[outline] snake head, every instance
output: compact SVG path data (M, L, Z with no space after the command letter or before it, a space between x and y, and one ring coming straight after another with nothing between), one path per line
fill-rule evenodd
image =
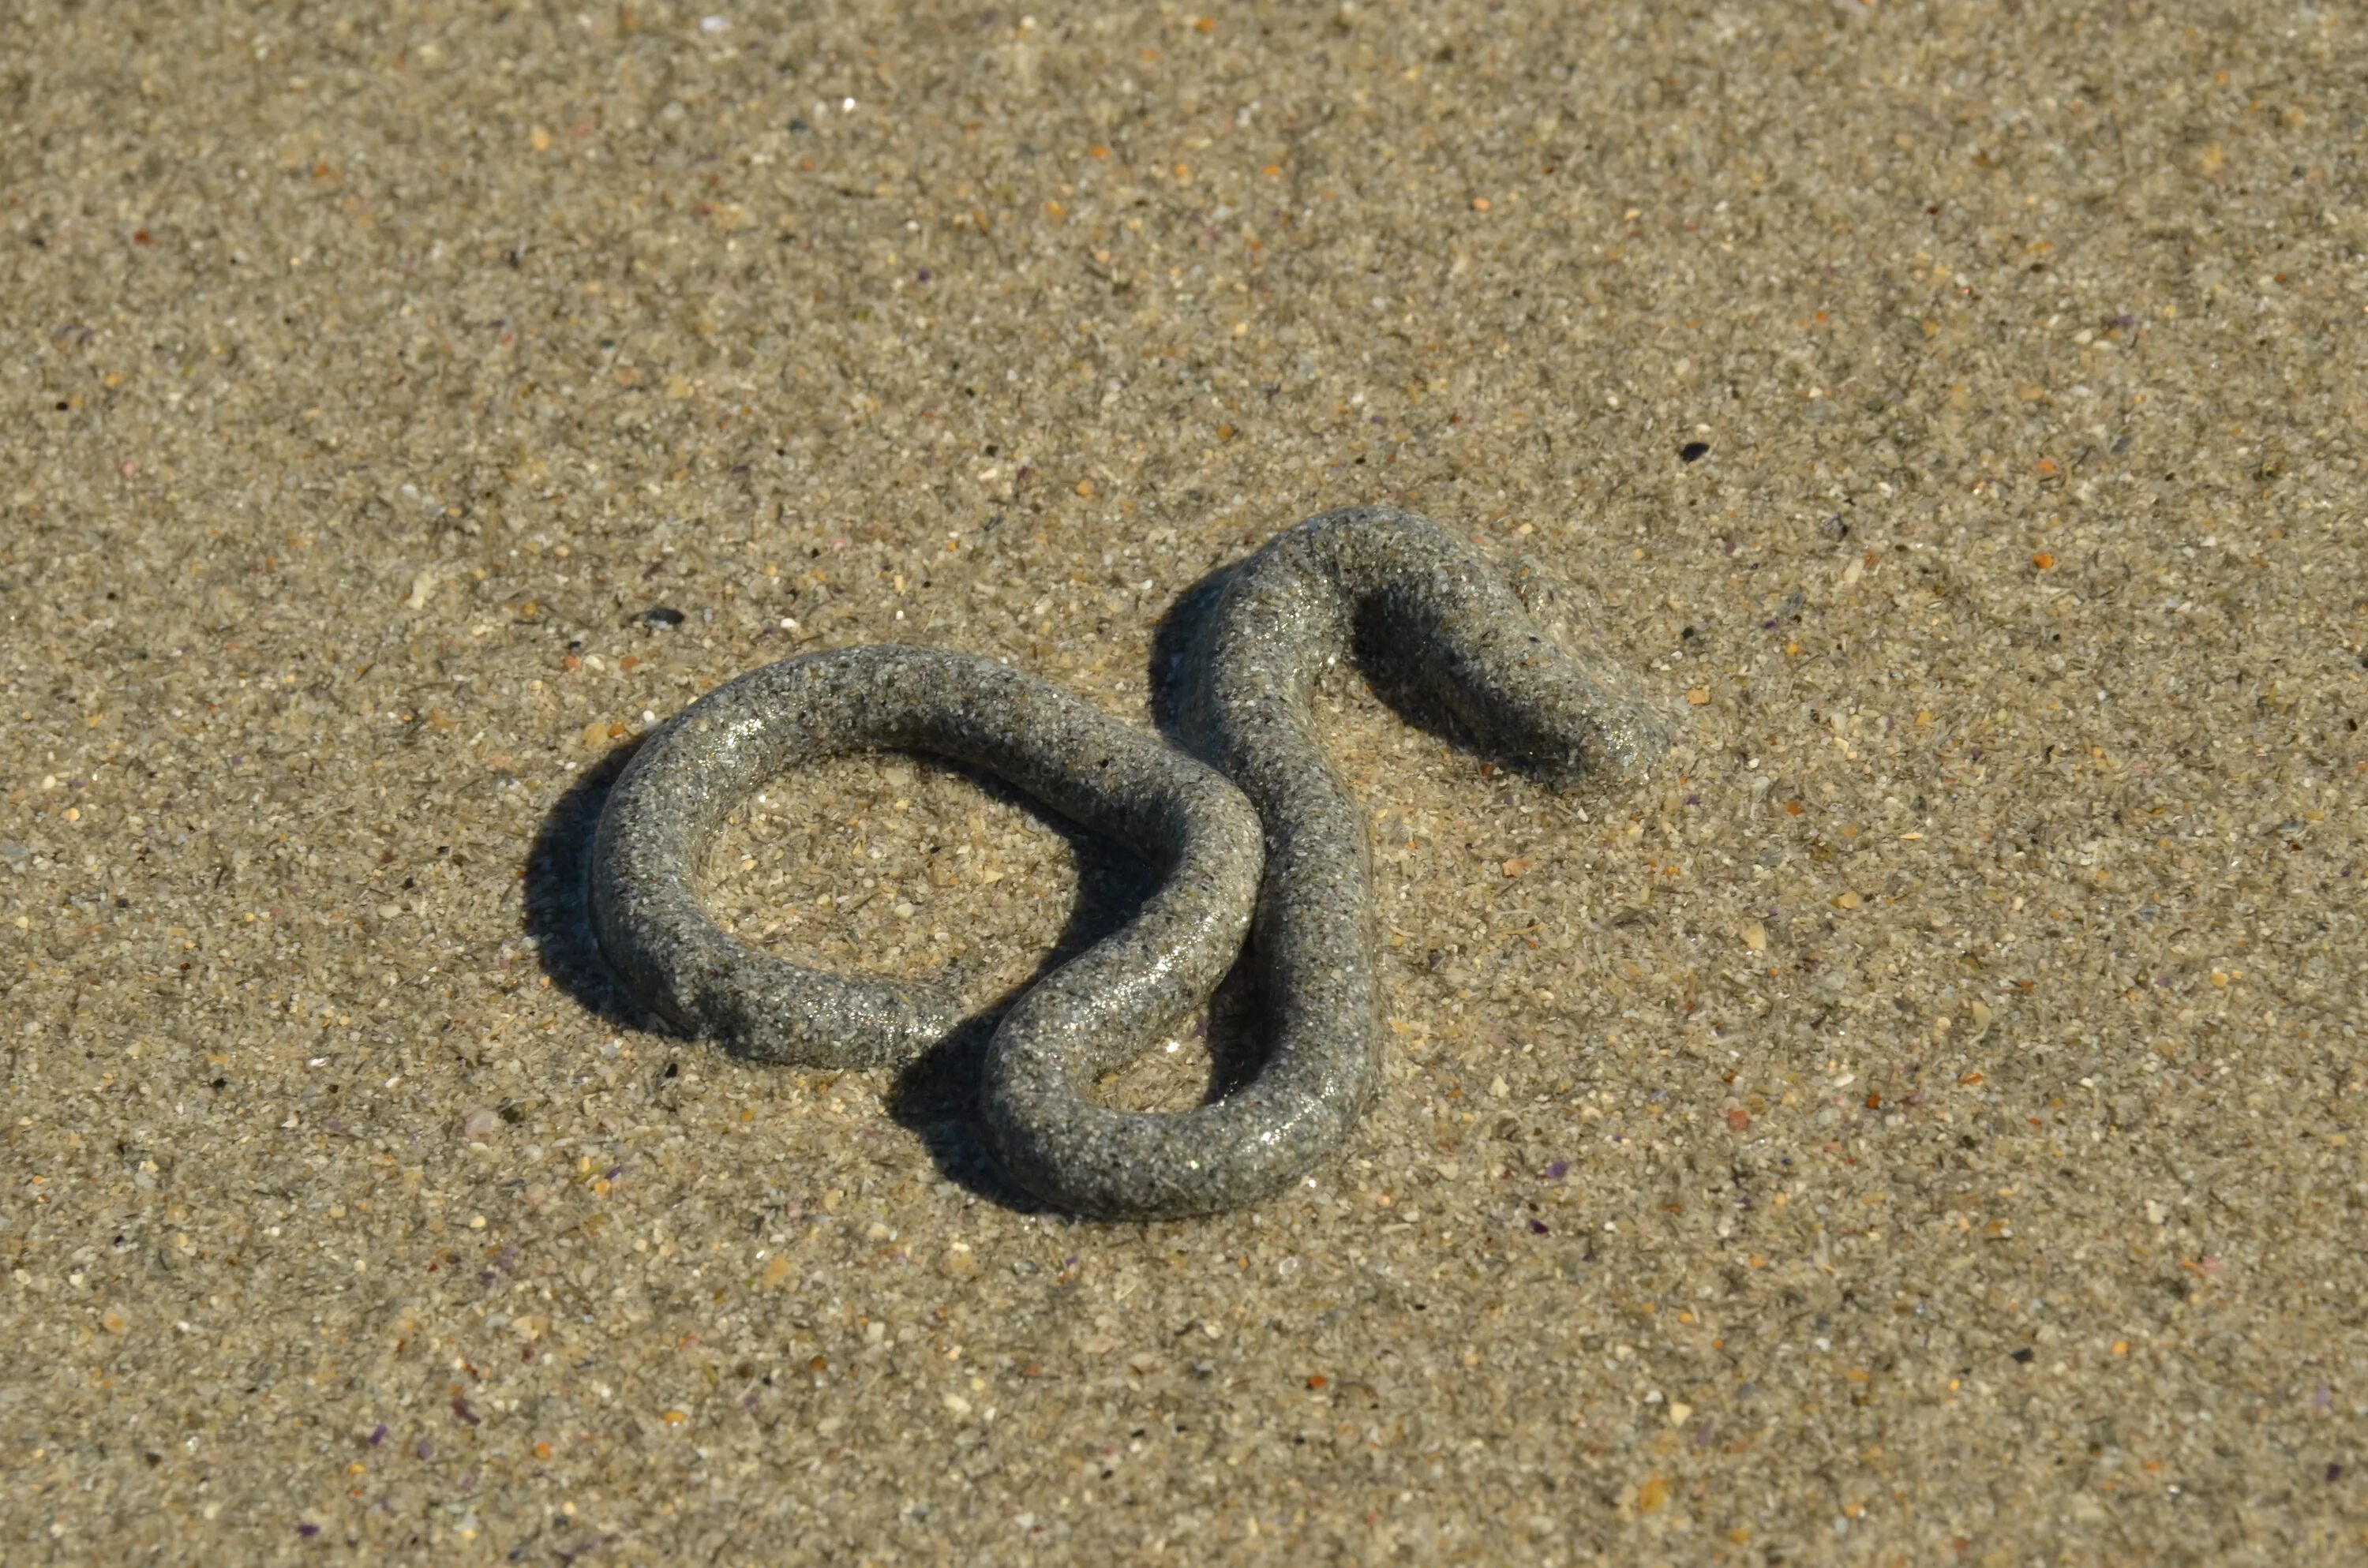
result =
M1408 593L1395 584L1376 597L1360 639L1382 665L1407 676L1450 711L1476 742L1504 762L1560 787L1615 785L1643 779L1669 745L1673 726L1668 713L1637 691L1620 662L1600 648L1602 615L1593 595L1561 585L1531 562L1498 562L1472 553L1469 569L1442 590Z
M1645 778L1669 744L1670 725L1654 706L1598 678L1582 661L1552 644L1542 633L1532 633L1534 656L1515 671L1494 677L1487 701L1457 700L1458 693L1444 694L1482 744L1507 761L1562 788L1632 783Z

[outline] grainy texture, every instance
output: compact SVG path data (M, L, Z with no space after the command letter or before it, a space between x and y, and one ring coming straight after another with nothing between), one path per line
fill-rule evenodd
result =
M1323 756L1310 710L1315 677L1364 644L1508 757L1564 784L1603 772L1634 776L1668 744L1663 724L1633 699L1602 687L1528 614L1506 570L1422 518L1383 507L1311 517L1227 572L1178 651L1182 736L1252 792L1035 680L974 656L884 645L797 656L734 679L666 724L635 755L607 798L590 855L590 915L604 958L637 1001L680 1028L755 1059L814 1066L901 1066L951 1035L974 1003L956 988L836 974L771 957L719 927L702 906L697 871L724 820L793 764L881 748L916 750L972 764L1134 849L1162 869L1161 892L1121 930L1037 983L999 1022L986 1054L982 1110L989 1143L1007 1176L1063 1210L1101 1219L1217 1214L1266 1199L1337 1152L1365 1112L1383 1065L1366 820ZM1087 1085L1127 1065L1209 996L1239 949L1255 892L1258 916L1250 981L1267 1044L1247 1082L1191 1110L1148 1114L1091 1103ZM1261 883L1260 824L1274 857Z
M1026 1562L2347 1564L2368 1545L2362 742L2368 17L2347 4L1758 5L856 8L13 3L0 62L0 1561ZM1572 626L1690 722L1644 793L1571 801L1400 717L1345 671L1317 683L1316 722L1371 833L1390 1062L1347 1158L1254 1211L1185 1224L1076 1226L982 1195L962 1077L778 1069L643 1032L593 983L543 868L574 864L613 749L725 678L797 651L895 640L990 654L1143 725L1163 616L1294 517L1371 501L1415 509L1588 589ZM951 767L863 756L794 772L725 829L705 896L728 929L817 968L1008 985L1116 929L1150 890L1127 859ZM1099 1091L1138 1110L1195 1104L1233 1028L1229 994Z
M1167 1115L1131 1113L1059 1094L1085 1055L1073 997L1092 995L1092 986L1064 975L1020 1003L988 1054L986 1108L997 1147L1029 1187L1077 1212L1132 1216L1211 1214L1264 1199L1336 1153L1365 1113L1382 1073L1383 1011L1374 966L1374 915L1366 814L1326 761L1311 710L1316 678L1364 648L1506 756L1565 785L1602 772L1634 778L1667 744L1663 723L1633 698L1600 684L1528 613L1503 568L1421 517L1383 507L1326 513L1289 529L1203 589L1206 604L1190 608L1169 677L1179 688L1178 735L1246 790L1265 828L1266 873L1258 887L1247 984L1263 1040L1255 1074L1211 1105ZM1095 1064L1108 1072L1141 1052L1136 1033L1121 1032Z
M791 767L875 749L914 750L969 764L1135 851L1161 871L1162 890L1121 928L1074 960L1061 990L1080 999L1051 1033L1091 1033L1105 1070L1123 1064L1202 1001L1233 962L1247 925L1262 860L1258 823L1247 801L1216 772L1032 677L976 656L891 644L799 655L738 677L701 699L640 748L607 798L590 855L590 916L605 960L640 1003L682 1029L754 1059L815 1067L903 1066L951 1034L985 999L965 994L957 972L925 985L829 971L782 960L720 928L703 907L698 873L725 820Z

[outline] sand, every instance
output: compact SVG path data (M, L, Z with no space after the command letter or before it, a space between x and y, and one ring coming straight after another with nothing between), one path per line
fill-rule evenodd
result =
M2363 973L2368 23L2354 6L2183 5L997 7L18 5L0 49L1 797L0 1560L16 1562L2342 1563L2368 1555ZM608 990L559 909L586 812L636 735L720 681L794 650L897 639L996 656L1144 723L1156 629L1190 585L1308 512L1403 505L1592 595L1607 648L1685 722L1664 771L1642 790L1561 797L1402 717L1344 668L1320 702L1341 769L1371 810L1393 1051L1379 1105L1347 1160L1252 1213L1186 1223L1086 1225L1013 1202L978 1161L958 1081L754 1066L647 1029ZM991 994L1105 933L1143 888L1123 857L954 769L886 757L785 778L714 863L714 906L783 955L914 975L959 960ZM1212 1069L1197 1032L1112 1085L1113 1104L1189 1106Z

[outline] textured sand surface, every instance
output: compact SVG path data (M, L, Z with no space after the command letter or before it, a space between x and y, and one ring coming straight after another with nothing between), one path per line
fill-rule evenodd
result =
M2368 17L2340 3L1060 7L75 5L0 6L0 1562L2349 1563L2368 1554L2364 802L2368 783ZM1345 1163L1249 1215L1155 1226L1080 1225L1009 1204L976 1155L959 1075L827 1074L742 1064L641 1028L590 969L565 895L597 794L638 732L725 678L791 650L899 638L1003 657L1141 723L1160 621L1201 576L1322 506L1406 505L1593 594L1600 640L1688 723L1651 789L1573 801L1497 771L1341 672L1321 699L1343 771L1371 809L1394 1053L1378 1108ZM955 769L886 757L790 777L734 830L711 892L735 929L811 960L1012 983L1107 931L1144 889L1124 858ZM1110 1086L1116 1104L1190 1105L1211 1070L1197 1035Z

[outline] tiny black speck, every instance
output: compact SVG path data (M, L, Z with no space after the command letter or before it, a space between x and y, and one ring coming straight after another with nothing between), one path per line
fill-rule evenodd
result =
M1684 444L1679 449L1679 455L1682 461L1690 464L1707 455L1710 449L1709 443L1702 441L1692 441Z
M655 624L671 627L682 624L686 619L684 612L677 608L666 606L656 606L644 612L643 619Z
M2012 1352L2012 1359L2021 1364L2028 1364L2034 1358L2035 1351L2030 1347L2023 1347Z

